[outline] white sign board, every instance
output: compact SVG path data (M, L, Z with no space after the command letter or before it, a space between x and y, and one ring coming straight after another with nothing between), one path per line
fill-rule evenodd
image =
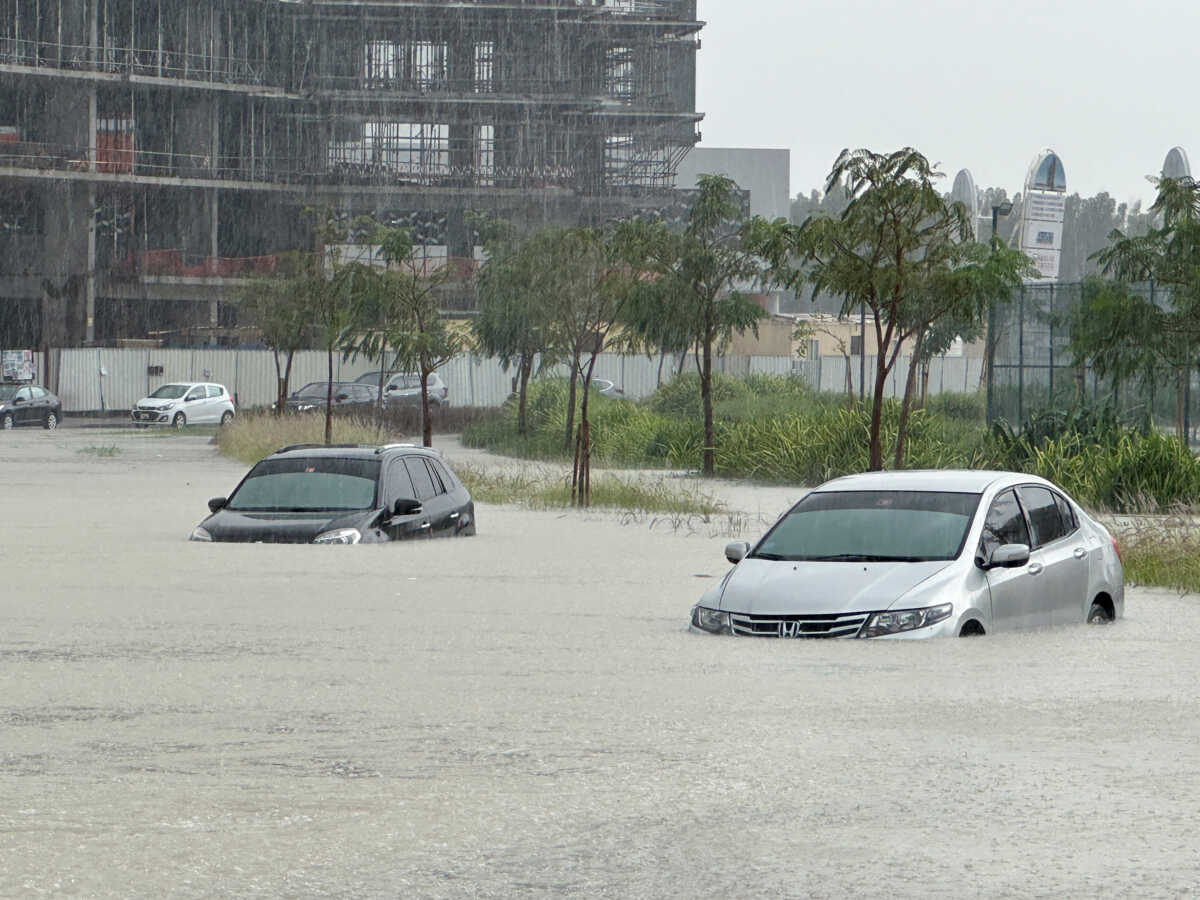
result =
M0 377L5 381L33 381L35 377L35 370L32 350L4 350L0 356Z
M1062 247L1063 225L1065 210L1065 198L1062 194L1031 190L1025 194L1025 206L1022 217L1021 250L1032 258L1039 271L1039 277L1033 280L1050 281L1058 278Z

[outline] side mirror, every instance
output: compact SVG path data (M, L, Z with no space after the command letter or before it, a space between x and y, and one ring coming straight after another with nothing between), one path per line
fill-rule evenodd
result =
M344 393L335 395L335 402L343 402L349 399L349 395Z
M18 396L13 399L14 405L21 404L26 402L24 397Z
M389 392L395 391L400 389L400 386L396 384L392 384L387 386L386 391Z
M421 501L413 499L402 498L395 501L393 508L393 515L397 516L414 515L420 513L423 509Z
M725 557L731 563L736 564L742 560L749 553L750 547L749 543L745 541L735 541L727 544L725 548Z
M208 505L210 512L215 513L226 506L227 502L227 498L223 497L216 497L208 500Z
M1016 568L1026 565L1030 558L1030 547L1025 544L1005 544L995 549L982 568Z

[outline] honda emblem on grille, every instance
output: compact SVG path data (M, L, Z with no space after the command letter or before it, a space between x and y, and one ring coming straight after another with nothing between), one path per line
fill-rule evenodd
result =
M779 623L779 637L784 638L797 638L800 634L800 623L797 621L783 621Z

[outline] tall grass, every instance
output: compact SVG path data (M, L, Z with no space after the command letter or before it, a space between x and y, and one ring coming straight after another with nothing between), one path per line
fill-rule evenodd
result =
M256 462L283 447L294 444L324 442L324 416L289 415L285 416L251 412L240 416L229 425L216 430L215 442L222 454L246 463ZM383 443L414 440L411 435L385 429L381 431L374 422L361 419L337 416L333 422L333 443L358 443L376 445Z

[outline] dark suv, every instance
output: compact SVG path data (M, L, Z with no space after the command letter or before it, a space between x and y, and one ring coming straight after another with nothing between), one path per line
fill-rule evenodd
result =
M254 465L228 498L220 497L208 501L211 513L190 535L195 541L292 543L372 543L420 537L471 535L475 533L474 505L467 490L437 451L404 443L381 446L302 444L285 447Z

